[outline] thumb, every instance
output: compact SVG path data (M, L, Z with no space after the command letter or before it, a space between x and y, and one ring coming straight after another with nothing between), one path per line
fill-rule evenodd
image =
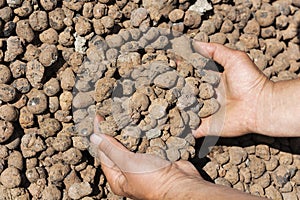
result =
M248 56L240 51L234 50L217 43L207 43L194 40L193 45L194 49L202 55L207 58L213 59L215 61L224 67L225 70L230 67L237 64L235 63L241 59L241 58L245 58L245 55L248 59Z
M107 135L100 133L99 129L96 125L104 119L98 116L95 118L95 133L91 135L90 139L93 144L97 146L102 155L101 158L101 163L105 164L108 166L112 166L111 162L119 169L123 172L138 173L147 173L159 170L166 167L171 163L158 157L153 155L136 153L131 152L115 139ZM106 163L104 162L109 161Z

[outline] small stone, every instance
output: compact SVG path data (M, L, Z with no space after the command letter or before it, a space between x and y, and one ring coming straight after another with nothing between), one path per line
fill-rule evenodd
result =
M29 110L26 106L24 108L23 106L20 110L19 122L22 128L27 128L31 127L34 123L34 116Z
M42 87L42 80L44 76L45 69L44 67L38 60L34 59L34 60L28 62L26 68L26 77L30 83L33 87L38 89Z
M76 165L80 162L81 162L83 156L80 150L79 150L75 148L71 148L66 151L62 153L64 154L62 156L65 163L72 165Z
M85 108L93 104L94 102L94 97L93 99L94 93L94 91L90 91L92 92L80 92L76 94L73 100L73 105L74 107L79 109L80 108Z
M213 34L214 32L215 34L216 28L213 21L211 20L206 20L204 21L203 21L200 27L200 32L203 32L207 34L208 36Z
M215 184L222 185L227 187L231 187L231 183L224 178L220 177L219 177L214 180Z
M49 184L51 185L46 186L42 193L42 198L40 199L45 200L54 200L61 199L61 192L55 185Z
M69 166L70 165L63 164L59 162L52 165L52 166L47 169L49 180L50 183L56 183L61 181L68 175L71 170Z
M299 195L296 194L296 192L290 192L286 193L282 193L283 200L284 199L288 200L291 199L297 199L298 198L299 200Z
M196 113L192 111L188 111L187 113L189 117L189 125L190 129L195 130L200 126L201 119L200 121L200 119Z
M27 1L23 1L22 6L15 9L14 8L14 13L19 16L21 17L25 17L29 16L32 12L33 9L32 8L31 2Z
M59 38L58 34L56 30L52 28L50 28L42 32L39 36L39 37L41 41L41 42L51 44L56 44L58 42Z
M5 7L1 9L0 10L0 18L5 22L9 22L11 19L13 15L12 9L9 7Z
M17 168L13 167L8 167L1 173L0 180L3 186L7 188L13 188L18 187L21 183L21 176L20 172Z
M58 51L56 46L54 45L43 44L40 48L41 49L41 53L39 55L39 60L42 65L46 67L48 67L55 63L57 61L58 57Z
M25 94L29 92L31 88L31 86L29 82L26 78L17 78L19 79L15 79L12 84L13 87L16 88L17 91L23 94Z
M8 105L7 104L5 105L0 106L0 119L4 120L5 121L12 122L17 120L18 118L18 113L17 109L14 106Z
M52 147L57 151L58 151L62 152L67 150L68 149L69 149L72 144L72 141L70 137L63 135L59 135L56 137L55 138L52 143Z
M166 146L167 144L168 148L172 148L174 147L178 149L184 148L186 146L187 142L186 143L185 139L177 137L172 136L168 138L166 142Z
M211 85L207 83L201 83L199 89L199 97L205 100L205 99L209 99L213 97L215 93L214 89L213 89L212 85Z
M15 151L11 152L8 158L8 167L14 167L20 170L23 170L23 158L22 154L18 151Z
M162 139L160 138L153 138L155 139L151 139L150 142L150 146L155 146L159 147L163 149L166 149L166 145Z
M43 85L43 90L46 95L50 97L56 95L60 90L60 86L59 81L55 78L51 78L50 80Z
M143 21L147 18L148 14L148 11L144 8L139 8L132 11L130 21L132 26L135 27L139 27Z
M268 198L272 199L281 200L283 199L281 193L273 186L269 186L269 187L265 189L265 196Z
M24 60L28 61L29 62L35 59L37 59L40 53L40 49L32 44L28 44L30 45L27 45L25 54L24 55ZM18 64L19 65L23 66L23 63L26 67L26 64L19 61L16 61ZM25 66L24 68L20 68L23 69L25 72Z
M6 121L0 120L0 143L2 143L8 140L12 135L14 131L14 127L12 123Z
M217 163L213 161L209 162L203 167L203 169L204 171L209 175L212 180L216 179L218 176L218 171L219 167L218 163Z
M259 157L265 160L270 160L270 151L269 146L265 145L258 145L256 146L256 150L255 152L257 157Z
M22 39L17 36L11 36L7 39L6 43L7 47L7 51L5 52L4 59L5 62L10 62L15 60L17 56L18 56L23 53L23 43L24 43L23 39Z
M59 101L58 97L54 96L53 97L49 97L49 110L51 113L55 113L59 108Z
M271 178L270 174L266 172L267 173L265 173L260 177L258 179L254 179L253 182L260 185L264 188L268 187L271 183Z
M245 192L245 188L243 183L241 182L236 183L233 187L233 188L238 190L241 191Z
M0 65L0 84L6 84L9 80L10 82L11 77L11 73L9 68L8 67L4 65Z
M238 169L236 166L232 166L229 170L226 171L226 174L224 178L229 181L232 185L236 184L239 180Z
M62 8L56 8L56 9L50 12L49 13L49 23L50 27L51 27L56 30L62 30L65 26L65 25L63 21L65 18L66 17L64 12ZM75 24L75 28L76 30L76 26Z
M40 90L33 89L33 91L32 89L29 95L28 93L29 98L28 100L27 107L30 112L34 114L40 114L44 112L47 108L48 107L47 98L45 94Z
M255 156L251 155L249 155L249 167L252 174L252 177L257 178L258 178L265 172L266 168L265 163L260 159Z
M15 99L16 95L16 91L15 88L9 85L0 83L0 100L4 101L5 102L9 102Z
M44 11L34 11L29 17L29 23L31 27L34 31L41 31L45 30L48 26L48 20L47 13Z
M35 34L34 36L34 32L30 26L29 21L27 20L21 20L17 22L16 27L16 32L19 37L24 39L25 41L29 43L33 41Z
M250 185L250 193L257 196L261 196L260 197L264 195L264 190L261 185L257 184L253 184L255 185Z
M166 110L168 106L168 104L166 100L164 99L159 98L152 101L152 102L150 106L149 107L149 114L155 119L160 119L166 115Z
M145 111L149 106L150 102L148 96L146 95L141 92L136 92L132 95L131 100L130 98L132 108L134 108L136 110Z
M292 192L293 188L292 184L289 182L288 182L281 188L279 188L279 190L281 193L285 193Z
M221 165L226 164L230 159L230 161L232 164L239 163L240 158L239 158L238 154L237 156L232 156L230 157L228 152L224 151L226 152L216 154L214 157L219 164Z
M203 70L199 73L201 73L201 81L204 82L208 83L214 86L218 84L220 79L218 74L210 70ZM202 58L198 58L202 60L204 59ZM200 54L195 54L198 55ZM202 62L203 64L203 61Z
M71 28L67 27L68 28L64 28L66 29L60 33L58 37L58 43L64 46L68 47L74 44L75 37L74 39L74 37L71 33L73 30Z
M165 150L160 147L156 146L151 146L146 149L146 154L149 154L157 156L165 160L167 159L167 156Z
M194 11L190 10L189 10L187 11L186 12L184 18L184 25L191 28L198 28L202 21L201 18L200 14Z
M110 48L116 48L121 47L124 43L125 42L123 38L122 37L122 36L115 34L113 35L108 35L105 39L107 43Z
M241 167L239 171L240 171L240 178L241 182L247 183L247 184L251 182L252 178L251 180L252 176L251 178L251 172L249 168Z
M268 55L273 56L271 57L276 57L283 49L285 45L281 42L276 39L267 39L264 41L266 46L266 52L264 52Z
M53 136L60 131L61 127L61 123L56 119L52 118L47 118L40 121L39 120L39 125L42 130L43 130L41 134L44 138L50 137Z
M175 71L168 71L170 72L166 72L157 76L154 80L154 84L159 87L165 89L169 89L173 87L176 83L178 78L178 73Z
M293 160L292 154L290 153L285 152L281 151L280 153L279 151L279 161L280 165L288 165L292 164Z
M166 151L167 157L169 161L173 162L177 161L180 157L180 151L179 153L178 149L174 148L168 148Z
M170 12L168 18L169 16L169 18L172 22L176 22L182 20L184 16L184 11L180 9L175 9Z
M177 106L180 110L184 110L196 104L197 104L197 99L196 97L192 92L190 88L191 87L184 87L181 92L181 94L178 99L176 104Z
M199 113L198 114L200 118L208 117L209 116L213 114L218 110L220 106L218 102L215 98L212 98L208 100L204 100L203 102L204 104L202 108L201 108Z
M88 149L89 145L90 142L89 142L88 138L79 136L75 136L77 137L72 137L72 142L74 147L82 151L84 151Z
M87 18L92 18L93 16L93 6L94 6L92 2L88 2L83 5L82 15Z
M128 126L124 129L122 130L121 135L116 136L117 139L127 148L132 151L134 151L136 150L141 138L141 130L137 127L132 126Z
M161 130L157 128L153 129L152 129L146 132L146 136L148 140L160 137L161 135Z
M61 88L65 90L72 90L72 89L75 85L75 75L72 69L70 68L68 68L64 70L61 75Z
M25 74L26 63L25 65L25 63L18 60L17 60L13 62L9 65L9 66L11 75L15 78L18 78ZM4 80L8 79L8 75L5 69L2 71L4 72L3 81L4 83Z
M50 0L52 1L46 0L41 0L40 2L42 7L46 10L49 11L54 9L57 5L57 0Z
M269 26L274 22L275 18L275 13L271 11L263 10L258 10L255 14L255 18L257 22L258 22L260 26L265 27Z
M96 83L95 96L95 100L96 102L100 102L108 98L112 93L112 91L114 87L115 83L115 79L111 78L107 78L103 77L105 78L99 79Z
M285 167L281 165L274 171L275 172L271 174L273 180L276 186L280 187L281 188L289 181L290 177L291 174L290 174L289 170Z

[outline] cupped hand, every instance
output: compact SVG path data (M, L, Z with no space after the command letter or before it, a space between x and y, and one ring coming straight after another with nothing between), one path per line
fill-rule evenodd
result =
M252 132L256 132L257 126L258 114L263 107L264 98L270 94L274 83L268 79L251 60L246 53L228 48L222 45L214 43L206 43L194 41L194 48L202 55L215 61L223 67L225 71L220 74L221 80L217 89L217 98L221 105L219 111L215 114L202 120L202 123L198 129L192 133L197 138L209 135L227 137L240 136Z
M196 169L190 162L184 161L178 161L173 163L162 159L157 156L147 154L135 153L129 151L116 140L109 136L99 133L99 130L96 125L103 119L97 115L95 122L95 132L90 139L93 145L98 146L98 153L102 169L113 192L118 195L138 199L175 199L176 188L181 184L185 185L194 181L198 182L203 180Z

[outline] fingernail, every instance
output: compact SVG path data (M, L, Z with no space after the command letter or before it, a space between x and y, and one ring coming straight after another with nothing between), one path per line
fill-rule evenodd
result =
M98 145L101 143L103 139L102 138L102 137L96 134L92 134L90 138L90 140L93 144Z

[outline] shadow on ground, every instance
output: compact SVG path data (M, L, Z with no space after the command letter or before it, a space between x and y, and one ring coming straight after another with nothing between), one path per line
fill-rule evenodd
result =
M226 146L230 147L234 146L243 147L243 148L251 146L256 146L260 144L264 144L270 146L268 147L273 148L283 152L290 153L294 155L300 155L300 137L286 138L279 138L269 137L261 135L255 134L251 134L243 136L232 138L220 138L215 146ZM203 178L208 181L213 182L213 181L206 172L202 169L210 160L207 156L200 159L197 155L196 157L190 160L197 169ZM196 148L196 155L200 154L199 153L199 150L201 146L204 139L202 138L197 140L195 150ZM210 137L214 140L216 138L212 137Z

